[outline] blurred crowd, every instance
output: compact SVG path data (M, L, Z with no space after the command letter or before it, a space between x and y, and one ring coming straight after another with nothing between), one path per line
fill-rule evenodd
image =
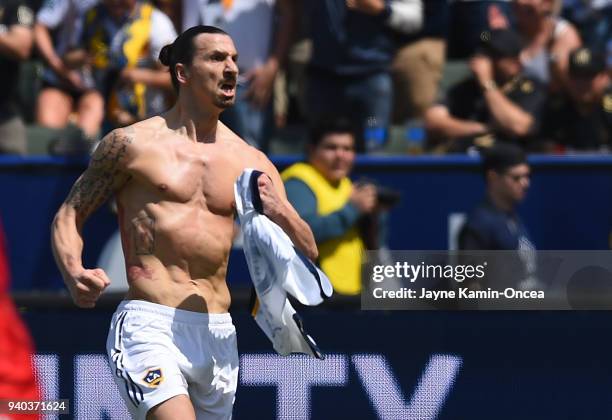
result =
M0 103L0 153L70 155L87 154L106 132L165 111L175 100L169 73L158 60L159 51L185 29L198 24L215 25L230 33L239 52L240 74L236 105L222 114L222 121L253 146L269 153L275 151L270 140L282 143L282 150L302 151L301 135L323 118L335 116L349 119L356 132L355 151L372 154L469 153L501 142L514 143L531 153L609 153L612 137L612 0L154 0L0 0L0 84L3 93Z

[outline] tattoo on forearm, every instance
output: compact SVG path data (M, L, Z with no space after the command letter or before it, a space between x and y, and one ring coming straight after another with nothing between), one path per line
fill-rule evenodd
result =
M80 217L85 218L103 203L108 200L115 190L128 180L129 176L120 170L120 164L125 157L128 145L133 141L132 129L124 129L114 131L102 140L92 157L88 168L75 183L65 202L75 208Z
M143 215L145 216L140 216L132 220L131 232L132 240L131 242L134 244L136 255L150 255L154 253L155 247L155 221L151 216Z

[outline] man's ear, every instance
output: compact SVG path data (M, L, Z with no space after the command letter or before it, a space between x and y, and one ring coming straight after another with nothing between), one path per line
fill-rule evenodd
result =
M304 151L305 149L306 158L309 160L315 152L316 146L309 142L306 145Z
M497 179L499 175L495 170L491 169L490 169L486 171L485 175L485 179L487 183L489 183L493 182Z
M175 69L177 80L181 83L186 83L189 77L189 69L182 63L178 63L175 65Z

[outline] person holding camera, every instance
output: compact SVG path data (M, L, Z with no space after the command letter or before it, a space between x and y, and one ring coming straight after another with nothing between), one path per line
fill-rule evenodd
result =
M307 149L307 162L297 163L291 166L281 173L290 202L312 229L319 251L319 265L331 280L336 294L357 296L361 291L361 269L363 261L364 251L368 246L361 229L363 218L374 219L378 209L377 187L370 182L352 183L349 177L355 158L355 138L352 125L348 120L341 118L333 118L320 121L312 128Z

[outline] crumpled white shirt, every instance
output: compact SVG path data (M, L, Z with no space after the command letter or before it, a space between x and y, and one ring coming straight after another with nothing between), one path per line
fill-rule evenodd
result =
M273 344L274 349L281 355L296 353L308 354L321 359L325 358L313 338L305 332L300 318L286 297L288 292L301 303L307 305L317 305L333 294L333 287L325 274L297 250L291 240L283 230L263 214L257 186L257 179L262 173L250 168L244 170L235 183L234 189L237 211L244 239L243 249L257 298L253 313L256 322Z

